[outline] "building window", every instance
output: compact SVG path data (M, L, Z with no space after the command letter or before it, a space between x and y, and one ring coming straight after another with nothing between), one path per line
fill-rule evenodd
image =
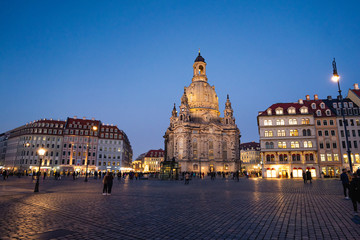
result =
M327 154L327 161L332 161L332 155L331 154Z
M335 131L333 130L331 130L331 136L335 136Z
M317 110L316 113L317 116L321 116L321 111L319 110Z
M292 130L291 128L290 132L290 136L298 136L298 130L296 129Z
M278 142L278 148L286 148L286 142Z
M278 130L277 134L279 135L277 136L285 136L285 130Z
M339 159L338 154L334 154L333 157L334 155L334 161L339 161Z
M335 142L333 142L333 148L336 149L337 147L337 143Z
M321 161L325 161L325 154L320 154L320 159Z
M271 126L272 124L272 120L264 120L264 125L267 126Z
M325 130L324 133L325 136L329 136L329 134L328 130Z
M279 119L277 120L276 121L276 125L285 125L284 122L284 120L283 119Z
M317 125L320 126L321 125L321 121L319 120L317 120Z
M322 136L322 131L318 131L318 136Z
M276 109L276 115L283 115L283 109L279 108L280 109Z
M289 119L289 125L296 125L297 123L297 119Z
M325 148L324 147L323 143L319 143L320 150L321 149Z
M323 120L323 125L326 126L327 126L327 120Z

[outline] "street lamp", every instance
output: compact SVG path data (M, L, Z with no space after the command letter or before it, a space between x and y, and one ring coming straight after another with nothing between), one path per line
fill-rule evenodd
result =
M96 126L92 126L90 129L90 134L88 138L87 145L86 161L86 171L85 180L83 181L88 182L88 167L89 161L88 163L89 148L89 144L90 136L92 132L96 132L98 129L98 127Z
M39 163L39 169L37 174L37 178L35 186L34 192L39 192L39 180L41 175L40 170L42 162L42 158L44 155L46 151L44 148L40 148L38 151L38 155L40 156Z
M338 84L338 89L341 105L341 116L342 114L344 128L346 141L347 151L349 162L350 170L352 174L353 170L351 158L351 152L349 146L348 138L347 125L345 120L344 109L343 98L341 93L340 82L340 77L337 72L337 68L335 60L335 57L332 63L333 68L333 72L332 81L337 82Z

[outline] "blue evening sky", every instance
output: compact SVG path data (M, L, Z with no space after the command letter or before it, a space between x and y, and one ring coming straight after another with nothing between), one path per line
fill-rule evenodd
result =
M64 119L68 116L93 117L105 123L113 123L126 132L132 144L135 158L141 153L151 149L163 148L163 136L168 124L174 102L179 105L184 86L189 86L192 76L192 65L199 48L207 63L207 73L210 84L215 86L222 115L227 94L230 95L237 123L242 135L241 142L258 141L257 113L264 110L273 103L296 101L306 95L318 94L321 99L328 95L337 96L337 86L330 81L332 71L331 60L336 56L342 87L345 93L355 83L360 83L360 1L254 1L54 1L33 1L1 0L0 5L0 65L1 103L0 133L41 118Z

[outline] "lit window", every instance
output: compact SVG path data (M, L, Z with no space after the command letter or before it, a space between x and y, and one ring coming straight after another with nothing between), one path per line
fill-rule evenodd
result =
M334 161L339 161L339 159L338 154L334 154ZM356 153L355 156L356 158L356 155L359 157L358 153L357 155Z
M278 130L277 133L278 136L285 136L285 130Z
M292 130L290 130L290 136L298 136L298 130L296 129Z
M296 125L297 123L297 119L289 119L289 125Z
M283 113L283 109L279 108L280 109L276 109L276 115L282 115Z
M321 161L325 161L325 154L320 154L320 159Z
M332 161L332 155L331 154L327 154L327 161Z
M276 121L276 125L285 125L285 123L283 119L279 119Z
M300 110L301 113L303 114L307 114L308 112L308 108L304 107L303 106Z

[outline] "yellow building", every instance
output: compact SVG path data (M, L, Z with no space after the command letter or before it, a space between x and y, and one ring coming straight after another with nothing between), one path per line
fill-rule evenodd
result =
M143 171L146 172L159 172L160 170L160 164L163 160L164 162L164 150L160 149L158 150L152 150L148 151L144 157L142 165L143 165Z

